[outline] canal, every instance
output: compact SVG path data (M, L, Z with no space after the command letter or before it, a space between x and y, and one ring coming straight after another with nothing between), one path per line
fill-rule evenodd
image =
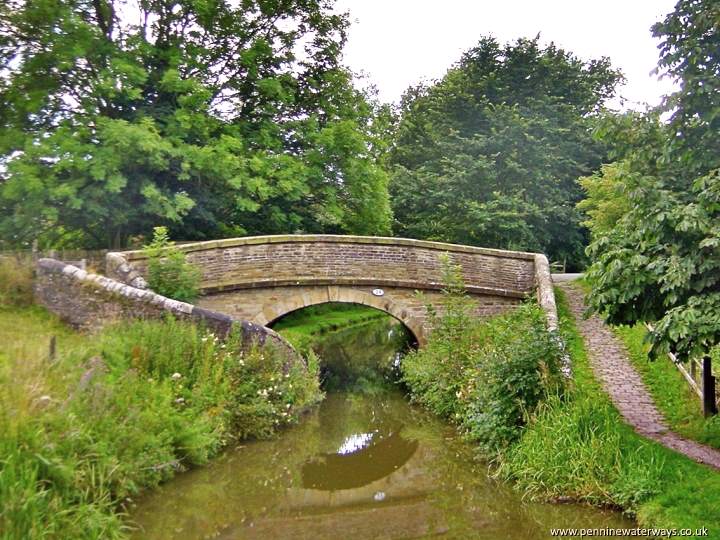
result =
M180 475L139 500L130 517L137 527L134 539L274 539L416 538L435 537L493 539L549 539L551 527L585 528L634 527L634 523L616 513L577 505L536 504L523 501L520 494L488 476L487 465L475 458L473 446L463 441L454 428L409 402L402 390L395 382L398 365L409 338L404 328L392 319L382 317L322 335L314 345L323 361L322 373L328 397L296 426L286 430L273 440L247 442L229 450L207 466Z

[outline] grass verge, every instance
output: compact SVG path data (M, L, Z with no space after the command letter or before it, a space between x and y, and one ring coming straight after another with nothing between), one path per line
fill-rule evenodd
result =
M620 326L613 329L627 347L631 361L640 374L654 401L665 417L672 429L685 437L720 449L720 416L715 416L707 419L703 416L701 400L688 384L680 372L666 356L651 362L648 355L649 348L645 341L646 330L643 324L632 326Z
M617 507L636 517L642 526L672 528L709 528L709 538L720 538L720 474L660 445L639 436L626 425L592 374L583 342L561 291L556 290L562 331L573 362L574 386L564 399L551 397L539 408L518 442L498 458L498 475L515 483L516 487L536 500L572 500Z
M241 438L270 436L281 426L295 422L303 411L323 397L318 386L317 365L288 364L287 359L271 350L240 343L239 334L222 341L198 326L173 320L122 323L92 337L72 332L39 307L0 307L0 523L0 536L3 540L35 538L114 539L127 536L122 506L143 489L152 488L178 471L205 462L222 448ZM52 362L48 357L50 336L57 337L57 355Z

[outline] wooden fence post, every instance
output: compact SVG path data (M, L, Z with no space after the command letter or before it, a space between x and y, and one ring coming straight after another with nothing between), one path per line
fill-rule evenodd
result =
M703 410L704 416L708 417L718 413L715 391L715 378L712 374L712 359L708 356L704 356L702 362L702 379L703 401Z
M49 350L49 359L52 363L56 358L56 344L57 346L56 340L56 336L54 335L50 337Z

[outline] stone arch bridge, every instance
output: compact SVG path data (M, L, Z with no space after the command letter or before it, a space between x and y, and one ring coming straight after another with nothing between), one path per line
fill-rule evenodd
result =
M300 308L330 302L345 302L365 305L385 311L403 323L414 335L419 345L424 345L429 330L425 304L440 305L442 285L441 254L447 253L453 263L461 266L467 292L476 300L476 313L481 316L497 314L513 307L534 293L548 316L548 327L555 330L557 321L547 258L542 254L491 249L401 238L325 235L277 235L235 238L183 244L179 246L187 255L187 259L202 270L200 307L265 326ZM141 250L108 254L106 271L109 277L138 288L144 288L147 259Z

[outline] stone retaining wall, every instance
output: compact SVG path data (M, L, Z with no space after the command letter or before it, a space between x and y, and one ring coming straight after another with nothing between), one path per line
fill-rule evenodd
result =
M296 351L278 334L264 326L233 318L227 315L164 297L151 291L134 287L103 276L89 273L74 266L52 259L42 258L37 263L35 290L36 301L76 328L87 331L95 331L110 323L121 319L152 318L159 319L170 313L177 318L202 322L219 336L225 337L235 325L242 327L243 343L271 344L293 359L302 360Z

